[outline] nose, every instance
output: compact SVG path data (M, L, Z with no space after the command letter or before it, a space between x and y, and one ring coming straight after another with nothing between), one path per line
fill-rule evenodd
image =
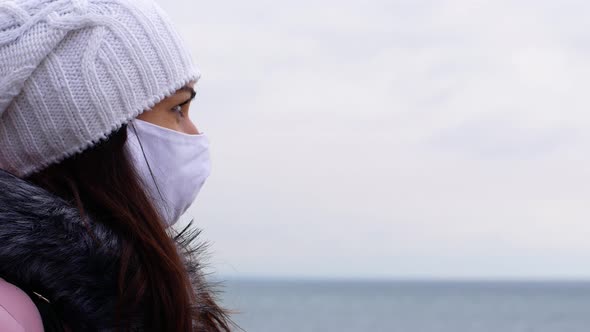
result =
M185 127L184 125L183 131L188 134L192 134L195 135L201 134L197 127L193 122L193 121L189 119L189 120L185 122Z

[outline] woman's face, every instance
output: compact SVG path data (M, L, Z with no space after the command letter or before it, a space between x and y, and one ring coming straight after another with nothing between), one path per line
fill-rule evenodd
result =
M176 91L176 93L161 101L149 110L148 110L136 117L139 119L163 127L187 134L201 134L193 122L189 119L189 109L193 94L195 81L191 81L184 87Z

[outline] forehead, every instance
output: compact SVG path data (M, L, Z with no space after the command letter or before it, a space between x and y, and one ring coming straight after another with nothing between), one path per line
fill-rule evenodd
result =
M196 83L196 81L194 80L192 80L188 82L185 86L191 87L194 88L194 86Z
M192 93L194 90L195 81L191 81L184 86L177 90L176 93L187 92Z

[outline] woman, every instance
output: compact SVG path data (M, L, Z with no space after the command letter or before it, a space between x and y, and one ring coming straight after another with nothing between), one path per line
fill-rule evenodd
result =
M209 173L210 164L207 139L189 118L189 109L199 75L185 44L161 9L150 0L13 0L0 3L0 331L229 331L231 322L226 311L216 303L214 289L205 281L200 260L204 245L191 245L199 233L189 226L175 234L171 227L194 200Z

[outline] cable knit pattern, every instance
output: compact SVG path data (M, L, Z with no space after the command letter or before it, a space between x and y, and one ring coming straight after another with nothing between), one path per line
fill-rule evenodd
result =
M170 18L152 0L0 0L0 168L22 177L58 162L95 144L130 120L172 94L190 81L198 81L200 74L183 40L173 26Z

